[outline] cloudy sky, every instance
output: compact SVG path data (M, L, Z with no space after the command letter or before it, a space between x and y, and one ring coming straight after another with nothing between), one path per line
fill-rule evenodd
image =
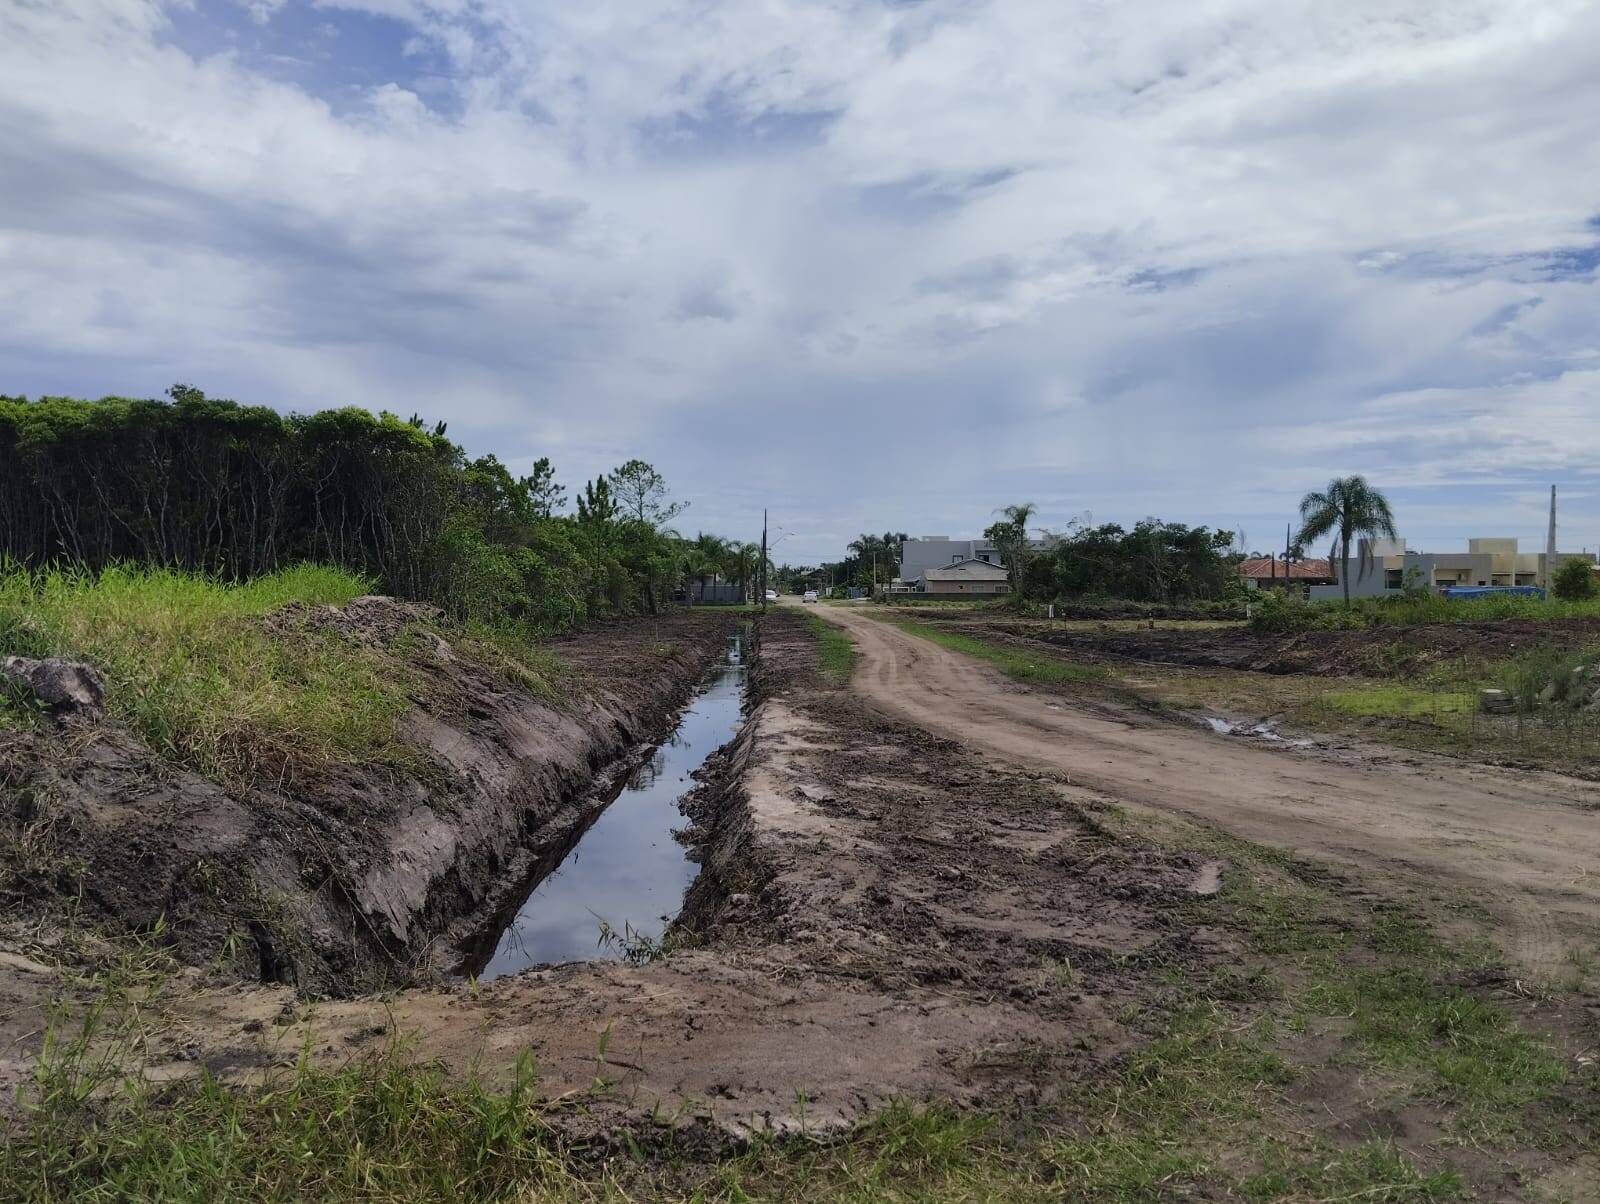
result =
M1474 533L1540 540L1548 485L1563 487L1562 546L1600 547L1600 5L1590 0L114 0L0 0L0 392L156 395L173 381L290 410L351 403L444 419L472 453L492 451L517 467L548 453L569 485L635 455L654 461L692 504L683 524L748 537L769 504L788 560L828 558L861 529L975 534L1004 502L1035 500L1047 525L1158 516L1243 529L1256 547L1277 541L1302 491L1356 470L1388 489L1411 544L1449 550Z

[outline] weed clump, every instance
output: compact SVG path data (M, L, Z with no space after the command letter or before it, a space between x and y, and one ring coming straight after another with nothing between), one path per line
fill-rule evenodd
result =
M400 755L394 724L409 704L406 684L377 652L330 633L295 628L269 635L261 617L292 602L341 605L369 591L369 581L343 570L301 564L242 584L227 584L196 574L161 569L111 568L97 575L73 571L8 569L0 573L0 655L65 656L90 661L105 677L107 709L169 761L227 784L248 786L262 780L285 780L316 764ZM10 698L0 700L13 725L27 718L25 706Z
M854 644L845 632L812 614L806 614L806 619L819 645L819 669L823 677L832 685L841 686L847 684L853 674L856 660L856 650Z

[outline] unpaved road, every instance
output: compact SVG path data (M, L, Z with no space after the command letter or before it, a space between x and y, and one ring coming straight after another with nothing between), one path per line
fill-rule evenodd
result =
M1136 807L1194 817L1245 839L1337 863L1439 906L1470 901L1495 915L1494 936L1514 962L1539 978L1555 978L1569 959L1593 956L1600 931L1600 809L1600 789L1565 777L1467 765L1436 757L1343 759L1267 747L1151 719L1138 711L1021 686L975 659L945 650L852 607L819 606L816 613L851 632L860 653L852 688L881 711L987 754L1006 766L1059 771L1074 785Z

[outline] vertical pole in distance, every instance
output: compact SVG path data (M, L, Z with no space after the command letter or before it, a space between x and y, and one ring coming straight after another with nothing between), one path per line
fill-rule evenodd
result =
M768 518L767 511L764 507L763 516L763 530L761 548L761 562L759 568L759 572L761 595L761 606L764 614L767 604L767 572L768 550Z

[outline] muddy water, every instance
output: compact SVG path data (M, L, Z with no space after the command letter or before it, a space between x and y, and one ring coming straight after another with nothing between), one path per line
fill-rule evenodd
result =
M540 880L501 936L491 956L473 969L480 979L490 979L543 963L624 956L619 942L601 942L602 921L618 934L629 933L652 940L659 938L681 908L684 893L699 868L672 833L685 822L675 803L694 785L691 776L712 752L730 739L740 723L745 672L741 637L735 636L711 679L696 695L669 737L635 770L555 870Z

